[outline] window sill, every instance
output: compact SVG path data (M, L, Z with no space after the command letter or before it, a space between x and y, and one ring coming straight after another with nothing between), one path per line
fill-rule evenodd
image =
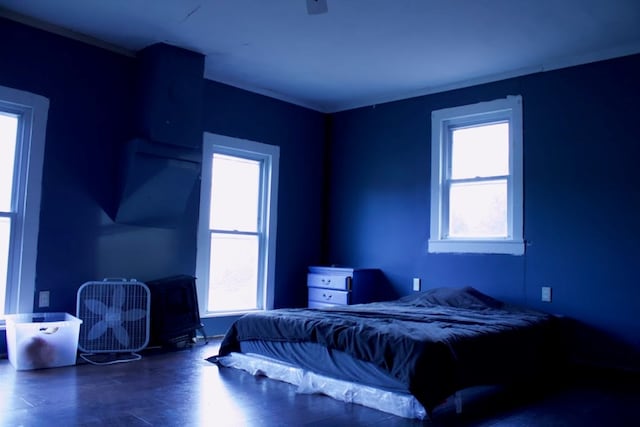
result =
M428 245L428 253L462 253L485 254L496 254L523 255L525 250L524 240L495 241L463 240L429 240Z

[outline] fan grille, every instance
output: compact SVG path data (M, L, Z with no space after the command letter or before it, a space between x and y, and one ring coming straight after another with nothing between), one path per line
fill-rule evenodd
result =
M77 317L83 320L79 334L78 347L82 352L94 353L136 352L146 347L149 341L150 307L150 293L148 288L144 283L135 281L103 281L101 282L88 282L82 285L78 291L77 298Z

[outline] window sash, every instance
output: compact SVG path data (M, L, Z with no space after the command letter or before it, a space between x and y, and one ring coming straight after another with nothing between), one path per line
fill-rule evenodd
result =
M261 245L261 233L211 231L210 236L210 244L211 252L210 261L209 290L207 306L207 311L221 313L254 310L262 308L260 295L264 292L261 277L262 272L260 256L262 252ZM226 239L225 250L226 259L216 256L215 245L224 245ZM240 270L245 275L237 275ZM223 275L223 280L219 279L219 275ZM232 269L224 269L229 266ZM245 277L248 272L249 277Z
M0 308L4 309L6 303L7 291L7 287L9 280L9 274L12 263L11 262L11 241L14 233L12 231L14 222L11 214L0 214L0 294ZM0 310L0 319L3 315L3 310Z
M446 200L443 204L443 209L446 213L444 219L446 222L443 233L447 239L454 240L458 239L477 240L485 240L506 239L510 237L508 207L509 205L509 185L510 181L508 176L504 176L499 178L492 178L470 179L450 181L447 187L446 194ZM451 223L451 217L453 216L452 201L452 193L455 188L460 189L476 186L481 186L484 184L504 184L505 195L504 206L505 211L502 224L504 227L504 233L494 233L482 232L483 228L480 224L476 224L475 228L468 234L454 232L454 227ZM480 198L474 207L480 216L472 219L479 219L490 220L492 215L487 212L482 212L484 208L488 207L482 203L488 201L481 197L480 191L476 191L474 196ZM484 216L479 214L485 213Z
M232 231L261 232L261 221L264 211L264 203L265 167L264 160L254 158L255 156L232 155L219 153L214 150L212 163L211 202L209 208L210 215L209 226L211 230L215 229ZM238 197L238 192L243 190L253 191L253 188L240 188L237 182L230 185L226 183L216 183L216 177L215 164L217 163L220 168L225 168L230 166L228 162L230 160L240 164L245 163L250 166L257 166L257 182L253 181L248 183L251 187L257 186L257 190L254 201ZM227 210L217 210L216 203L231 205L236 210L231 214L236 214L238 207L238 202L243 203L253 212L248 213L254 218L228 218L230 212ZM214 188L223 194L214 201ZM215 217L216 213L222 215L222 219ZM220 225L231 225L226 227L220 227ZM252 173L253 171L249 170L244 172ZM246 174L243 178L247 178Z
M0 183L3 187L0 194L0 212L15 212L17 195L15 190L17 177L16 170L20 165L18 161L21 146L20 141L20 137L23 124L23 120L20 114L15 114L4 110L0 104L0 120L7 121L12 120L16 130L10 134L0 134L0 137L10 139L9 146L0 147L3 160L2 170L0 170L1 176ZM0 145L5 141L0 140ZM8 130L3 126L4 130Z
M506 156L506 169L503 169L505 174L477 173L472 176L454 178L454 163L455 159L454 152L454 132L481 128L492 127L495 125L507 125L507 132L510 132L511 128L511 121L508 119L504 120L484 120L477 123L462 125L455 125L451 123L447 126L447 130L446 134L447 138L445 142L446 146L445 154L447 161L446 175L448 179L461 179L479 177L487 177L505 175L510 175L512 171L511 164L512 166L512 151L510 148L509 136L507 134L507 144L504 148L507 153L499 153ZM480 155L480 153L475 153L476 155Z
M207 292L207 303L206 312L211 313L221 313L264 309L265 301L261 296L264 292L264 278L263 257L266 238L264 229L267 206L265 187L268 183L267 179L269 163L263 156L252 153L231 152L224 148L214 146L211 156L212 170L212 178L210 187L209 221L210 233L209 280ZM256 206L251 206L252 211L255 207L255 222L246 229L239 230L231 227L215 228L216 222L214 218L214 194L216 182L213 176L215 172L214 161L219 156L241 162L245 161L256 162L258 167L257 198ZM219 293L215 286L225 286L216 279L216 272L213 268L216 260L212 249L215 235L222 236L255 236L257 240L257 258L255 291L252 296L253 300L244 304L239 304L223 307L212 297ZM242 293L248 298L248 293ZM229 297L224 299L229 301Z
M454 158L453 149L453 134L455 130L498 124L507 123L511 133L512 125L511 119L491 114L480 118L476 117L471 121L461 119L448 121L446 125L445 138L441 143L445 148L444 156L446 160L445 176L440 190L441 194L442 229L441 234L442 239L451 240L490 240L510 238L513 234L511 230L512 223L509 208L512 198L512 183L511 174L513 162L512 158L513 152L510 139L507 146L508 174L504 175L484 175L471 178L452 178ZM452 232L450 223L451 209L451 188L457 184L490 182L505 180L507 184L507 191L506 202L507 210L505 235L489 236L471 233L467 235L457 236Z

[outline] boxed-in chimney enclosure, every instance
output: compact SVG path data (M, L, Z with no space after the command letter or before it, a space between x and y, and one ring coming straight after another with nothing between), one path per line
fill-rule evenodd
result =
M185 222L185 214L190 211L190 203L197 200L201 163L203 128L202 123L204 56L198 53L159 42L138 52L138 74L136 104L136 134L123 144L119 178L120 201L115 217L115 222L133 225L172 228L178 227Z

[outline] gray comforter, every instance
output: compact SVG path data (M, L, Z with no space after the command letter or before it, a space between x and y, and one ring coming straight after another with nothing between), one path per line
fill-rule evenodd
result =
M247 340L313 342L348 353L356 358L373 363L407 385L409 389L429 411L455 391L472 385L505 383L535 372L549 357L553 341L551 330L552 317L547 314L506 305L471 288L455 289L441 288L394 301L321 309L283 309L247 314L235 322L225 336L218 353L222 356L240 349L240 341Z

